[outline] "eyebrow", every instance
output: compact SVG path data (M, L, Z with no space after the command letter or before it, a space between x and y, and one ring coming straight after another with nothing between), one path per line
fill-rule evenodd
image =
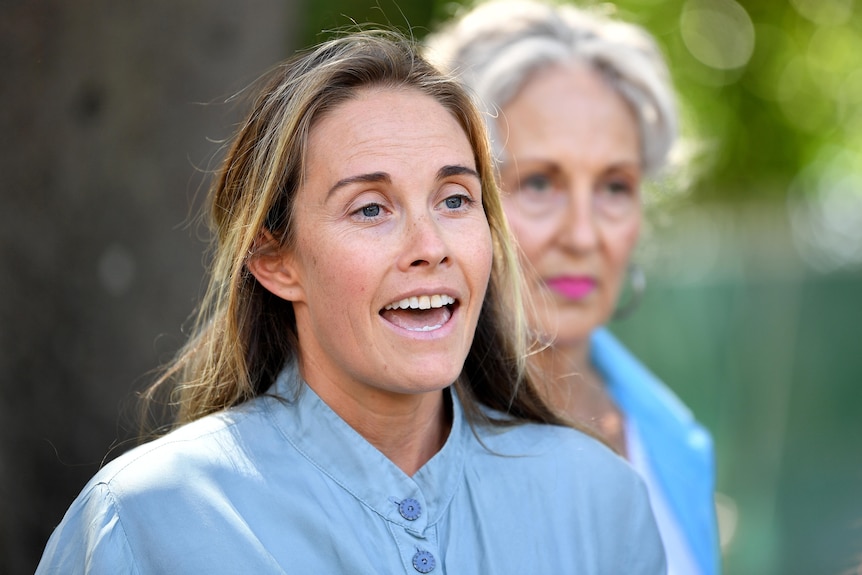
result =
M391 176L385 172L371 172L373 173L361 174L344 178L335 183L328 191L327 197L339 189L357 183L381 183L391 184ZM460 165L446 165L439 169L436 176L437 181L453 176L460 175L467 175L480 179L478 172L471 168Z
M383 182L391 185L391 178L389 174L384 172L375 172L371 173L363 174L348 177L340 180L328 190L327 197L339 189L355 183L376 183Z
M481 179L477 171L462 165L447 165L438 170L437 177L438 180L444 179L448 177L459 175L467 175L475 177L477 179Z

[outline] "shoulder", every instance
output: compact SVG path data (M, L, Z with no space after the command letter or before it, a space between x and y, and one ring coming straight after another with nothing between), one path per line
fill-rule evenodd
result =
M167 551L173 546L186 545L200 533L188 521L188 517L197 517L196 525L214 521L231 496L228 492L253 490L264 481L266 462L275 460L264 451L277 440L268 437L278 432L269 423L262 403L255 400L246 405L208 416L188 424L158 439L130 450L112 461L96 473L73 502L47 544L38 573L51 572L59 565L71 572L78 566L86 566L93 573L133 573L141 565L160 565L161 557L146 551L148 545L162 549L166 558L172 556Z
M600 441L576 429L556 425L525 423L508 427L496 428L485 426L476 426L476 451L486 453L478 459L490 465L526 467L528 475L534 475L539 481L547 481L549 475L587 487L592 483L627 485L626 489L637 489L639 479L625 460Z
M668 442L675 437L693 451L712 453L712 439L707 430L695 419L693 414L674 392L657 377L606 329L597 329L591 337L591 349L592 361L605 378L609 391L626 416L635 422L644 433L664 437Z
M234 408L207 416L183 426L160 438L134 448L111 461L93 476L73 505L98 505L98 501L111 502L121 511L148 509L169 501L182 502L184 506L194 501L201 501L219 485L236 485L246 482L261 481L264 467L274 460L267 454L281 444L278 430L271 423L263 397ZM93 497L100 492L103 496Z
M52 573L76 572L97 574L106 573L138 573L137 562L125 534L117 512L116 503L112 495L104 484L91 482L80 494L50 537L36 571L36 575Z
M660 572L663 559L662 547L644 483L628 463L604 444L580 431L566 427L537 424L523 424L500 429L483 426L477 429L475 445L467 458L465 479L474 508L482 508L485 520L491 514L493 524L517 531L523 528L523 518L541 514L541 525L530 524L530 531L543 533L542 538L575 547L588 554L608 572L624 572L634 565L641 566L641 572Z
M249 444L244 440L250 433L267 428L265 415L258 405L249 405L210 415L185 425L160 438L134 448L112 461L95 475L90 483L103 483L109 485L121 485L129 482L134 478L141 481L156 480L162 482L196 469L200 470L227 465L230 461L249 457Z

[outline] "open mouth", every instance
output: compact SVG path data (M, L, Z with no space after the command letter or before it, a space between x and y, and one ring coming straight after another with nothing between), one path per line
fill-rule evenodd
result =
M456 299L444 294L435 294L410 297L387 305L380 311L380 315L389 322L403 329L420 332L433 331L442 327L451 317L457 305Z

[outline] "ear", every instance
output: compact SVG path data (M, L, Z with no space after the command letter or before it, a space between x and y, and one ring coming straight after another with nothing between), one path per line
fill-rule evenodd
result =
M246 264L250 272L265 289L282 299L293 302L304 301L305 297L301 279L300 269L293 254L283 249L266 250L266 246L275 246L276 242L269 232L263 232L255 244L254 254L249 258Z

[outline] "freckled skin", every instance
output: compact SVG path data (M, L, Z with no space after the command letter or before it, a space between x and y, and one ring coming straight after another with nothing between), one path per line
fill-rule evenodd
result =
M373 89L337 107L316 123L310 135L306 183L296 197L296 250L288 259L301 284L302 296L293 299L298 328L301 370L309 385L348 422L369 421L368 413L381 414L412 413L414 425L422 425L417 413L438 413L442 404L441 390L454 382L469 351L490 274L492 255L490 230L481 203L481 185L475 174L440 175L441 168L457 165L475 173L474 155L469 141L457 121L438 102L414 90ZM441 330L413 334L384 320L380 312L385 306L410 295L449 293L458 300L457 310ZM385 178L337 185L347 179L370 174L386 174ZM451 209L446 198L450 198L459 207Z

